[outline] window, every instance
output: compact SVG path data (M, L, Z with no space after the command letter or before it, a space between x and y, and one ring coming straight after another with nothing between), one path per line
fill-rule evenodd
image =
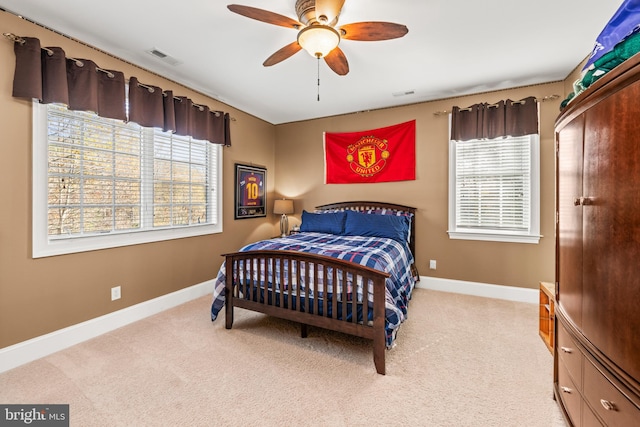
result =
M449 152L450 161L449 174L449 234L451 239L485 240L511 242L538 243L540 238L539 199L539 134L533 134L520 137L510 137L485 140L450 141Z
M221 145L215 144L115 120L103 118L91 113L67 110L64 106L52 104L45 105L34 102L33 193L33 257L39 257L114 247L221 232L221 181L220 177Z

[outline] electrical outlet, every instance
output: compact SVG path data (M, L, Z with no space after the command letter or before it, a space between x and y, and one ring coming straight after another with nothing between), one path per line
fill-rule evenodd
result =
M112 288L111 289L111 299L112 301L117 300L121 298L121 286L117 286Z
M435 270L436 268L436 260L430 260L429 263L429 268Z

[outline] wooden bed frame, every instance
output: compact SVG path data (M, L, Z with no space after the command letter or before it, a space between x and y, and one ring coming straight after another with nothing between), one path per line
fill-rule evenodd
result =
M257 250L224 254L226 271L225 296L226 300L225 309L226 320L225 327L231 330L234 318L234 306L301 323L301 337L306 338L308 325L315 326L373 340L373 357L376 370L379 374L385 375L385 352L386 346L385 313L386 286L385 281L390 274L357 264L322 255L283 250ZM274 290L270 287L260 287L257 277L262 273L269 283L282 283L286 272L287 277L296 279L297 284L302 279L314 295L319 295L317 279L319 266L325 272L330 272L333 283L349 275L354 280L361 278L363 283L372 283L374 286L362 286L364 304L356 301L356 310L353 309L353 302L339 303L335 297L329 301L325 298L310 298L295 291L291 285L281 290ZM394 204L375 202L345 202L317 206L316 210L332 210L349 209L361 211L372 209L387 209L414 214L411 224L410 250L414 253L415 247L415 208ZM361 311L361 319L368 319L371 309L373 313L373 322L359 321L357 313ZM265 271L265 265L277 265L282 266L277 274L273 268ZM342 301L348 301L347 286L342 286ZM239 277L245 278L235 284L233 279ZM365 301L374 300L372 309ZM348 316L352 311L357 314ZM372 290L372 296L368 293Z

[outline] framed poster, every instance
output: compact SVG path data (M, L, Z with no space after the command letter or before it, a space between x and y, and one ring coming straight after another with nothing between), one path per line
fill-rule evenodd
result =
M261 167L251 166L240 164L235 164L235 204L234 219L241 219L266 216L266 169Z

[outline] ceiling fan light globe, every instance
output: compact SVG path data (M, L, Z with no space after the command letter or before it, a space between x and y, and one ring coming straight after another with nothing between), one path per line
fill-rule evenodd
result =
M297 40L299 45L311 55L316 58L321 58L327 55L338 46L340 39L339 33L332 27L324 25L311 25L301 30L298 34Z

